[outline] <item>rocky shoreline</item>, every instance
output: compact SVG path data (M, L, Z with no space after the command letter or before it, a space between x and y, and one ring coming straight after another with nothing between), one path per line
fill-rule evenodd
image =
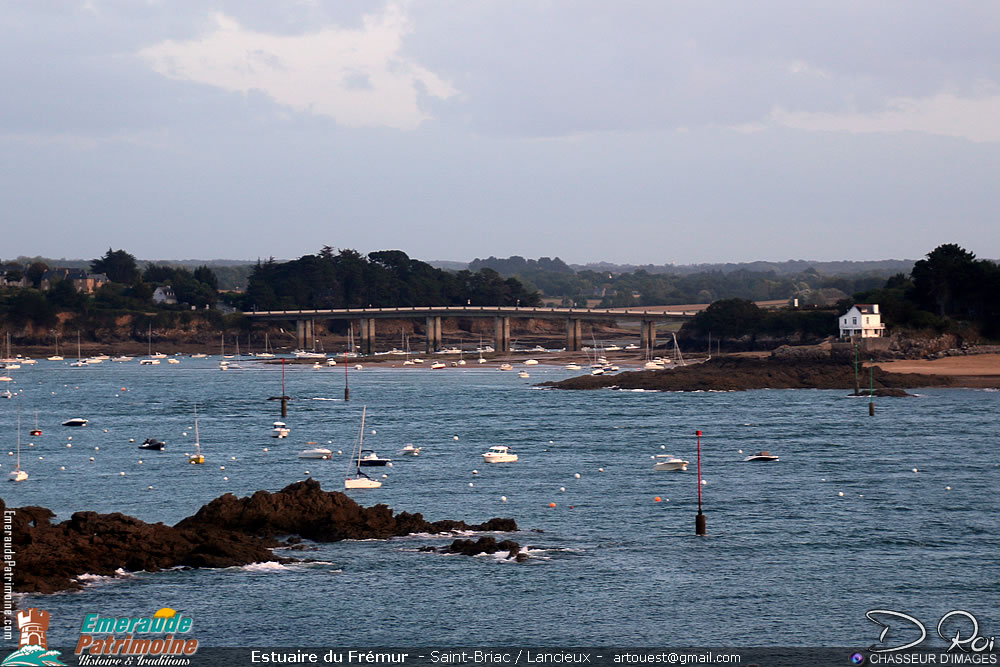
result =
M852 365L839 360L827 359L806 360L770 358L733 358L711 359L703 363L662 370L635 371L599 376L585 375L561 381L541 383L545 387L580 390L610 388L629 390L639 389L655 391L738 391L756 389L841 389L853 391L855 387L855 373ZM956 379L950 376L903 373L889 373L876 366L873 374L876 396L882 390L899 390L909 387L945 387L956 386ZM868 368L862 370L861 390L867 396L868 383ZM883 391L882 395L899 395L898 392Z
M382 503L365 509L342 492L324 492L317 481L310 479L292 484L277 492L260 491L242 499L228 493L203 506L197 513L171 526L161 523L150 524L120 513L75 512L68 520L52 524L53 511L35 506L17 508L13 516L13 547L15 551L14 591L30 593L50 593L81 588L80 574L114 576L118 570L154 572L172 567L223 568L270 561L291 562L295 560L274 555L272 548L299 544L302 538L323 542L351 539L384 539L416 533L443 534L458 531L486 531L509 532L518 530L515 520L497 517L476 525L450 520L427 522L420 514L396 513ZM453 552L471 554L497 551L496 538L480 540L481 549L470 548L465 539L453 542ZM514 558L520 549L516 542L505 540L500 543ZM294 536L281 542L278 537ZM0 509L7 509L1 498Z

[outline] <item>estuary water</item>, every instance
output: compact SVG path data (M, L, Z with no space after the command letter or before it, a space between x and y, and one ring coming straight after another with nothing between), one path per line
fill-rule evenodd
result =
M397 511L421 512L428 520L515 517L522 531L507 536L528 547L531 559L519 564L493 556L469 557L420 552L421 545L445 546L454 536L318 544L315 550L290 552L317 562L290 565L264 564L221 570L179 570L93 579L84 591L21 600L51 612L50 645L74 645L84 613L141 617L168 606L194 618L202 646L870 646L881 629L865 618L867 609L899 610L923 620L932 637L939 617L958 608L974 614L986 636L1000 633L1000 547L998 505L1000 392L920 389L915 399L877 399L877 415L869 418L866 401L838 391L798 390L688 393L542 390L533 383L572 375L558 367L533 366L530 379L473 365L436 371L423 367L350 369L351 401L344 402L344 368L286 367L290 438L270 438L271 423L280 418L281 366L245 361L242 369L219 372L217 357L174 364L106 363L81 369L46 361L13 372L15 399L0 401L0 437L4 454L15 449L17 406L21 407L22 465L31 476L24 484L1 482L7 506L42 505L66 519L74 511L122 512L150 522L174 523L226 491L242 496L313 476L328 490L340 490L367 405L365 446L394 459L382 488L349 492L362 505L384 503ZM696 430L701 430L704 508L709 536L693 535L697 507ZM496 444L510 445L520 456L518 463L486 465L479 454ZM687 472L654 472L652 455L677 454L693 462ZM193 451L195 403L206 465L189 466L183 454ZM299 450L318 445L342 452L329 461L297 459ZM781 457L773 464L744 463L744 456L764 448ZM148 436L168 443L163 453L136 448ZM424 448L418 458L397 455L406 442ZM85 428L62 427L73 416L90 420ZM44 436L29 437L36 415ZM3 456L3 473L13 468L13 456Z

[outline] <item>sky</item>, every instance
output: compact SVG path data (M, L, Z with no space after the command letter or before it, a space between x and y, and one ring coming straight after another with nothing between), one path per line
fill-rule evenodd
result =
M368 252L393 248L427 261L513 255L638 264L920 258L942 243L957 243L981 257L1000 258L1000 4L990 1L867 0L734 2L649 0L330 0L11 0L0 4L0 254L94 259L113 247L147 259L292 259L331 246Z

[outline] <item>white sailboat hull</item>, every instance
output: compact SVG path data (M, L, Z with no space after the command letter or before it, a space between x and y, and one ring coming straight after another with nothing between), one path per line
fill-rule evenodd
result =
M382 481L362 477L360 478L346 478L344 485L345 489L376 488L382 487Z

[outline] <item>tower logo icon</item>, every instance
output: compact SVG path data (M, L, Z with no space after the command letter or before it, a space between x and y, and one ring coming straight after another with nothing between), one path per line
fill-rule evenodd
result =
M58 658L60 652L48 650L46 634L49 627L50 613L34 607L19 611L16 616L20 633L18 650L5 658L0 666L26 666L33 667L47 665L64 665Z

